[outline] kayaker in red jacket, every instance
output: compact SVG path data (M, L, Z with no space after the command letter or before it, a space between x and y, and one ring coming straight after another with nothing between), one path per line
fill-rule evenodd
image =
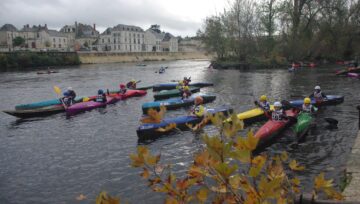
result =
M125 94L127 90L125 84L121 84L119 85L120 89L118 93L121 94Z
M325 99L326 99L326 94L322 93L320 86L315 86L315 88L313 89L315 89L314 93L313 93L308 97L310 98L314 98L317 103L321 102L320 103Z

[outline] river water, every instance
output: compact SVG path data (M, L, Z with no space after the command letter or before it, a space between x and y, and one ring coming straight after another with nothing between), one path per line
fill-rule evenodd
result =
M231 105L237 113L252 108L254 99L263 94L267 94L271 101L283 99L299 98L310 93L316 85L320 85L325 93L345 95L345 102L337 106L329 106L321 110L317 117L317 127L309 133L305 142L298 145L293 144L293 135L291 131L286 131L281 139L267 150L272 154L287 150L291 158L306 166L306 170L298 174L305 187L312 186L312 177L322 171L339 183L348 156L357 132L357 111L354 104L359 104L359 97L360 84L359 80L334 76L335 67L313 68L303 68L295 73L290 73L283 69L246 71L230 70L208 70L209 61L175 61L171 62L151 62L145 67L138 67L133 64L100 64L61 68L58 73L49 75L37 75L35 70L24 72L12 72L0 73L0 110L11 109L17 104L34 102L57 97L53 90L54 85L64 89L71 85L80 96L95 95L98 89L116 89L119 83L132 79L141 80L140 85L150 85L191 76L193 82L213 82L215 86L201 89L205 93L215 93L218 98L207 107L214 107L225 104ZM68 118L62 113L48 117L20 120L0 112L0 203L94 203L97 195L102 191L107 191L112 195L121 197L121 200L133 203L161 203L164 197L160 194L152 193L146 186L146 182L139 177L140 170L130 167L129 154L135 152L138 145L136 130L141 113L141 104L153 100L153 94L150 90L145 97L129 99L109 106L105 109L94 110ZM174 172L180 175L185 172L186 168L191 162L193 153L197 151L201 144L200 135L187 131L171 134L146 144L155 154L161 152L163 163L173 163ZM339 120L338 129L329 129L323 117L331 117ZM168 117L186 114L186 109L166 112ZM168 66L166 73L161 75L154 72L161 66ZM211 134L215 132L215 127L207 126L204 131ZM80 202L74 198L83 193L87 198ZM263 123L257 123L250 127L256 129Z

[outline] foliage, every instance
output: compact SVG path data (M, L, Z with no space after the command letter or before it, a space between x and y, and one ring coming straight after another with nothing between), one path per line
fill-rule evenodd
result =
M18 36L14 38L13 41L13 46L18 47L18 46L23 47L25 43L25 39L19 36Z
M289 172L302 171L305 167L301 166L297 161L291 160L286 152L271 158L265 154L255 155L252 152L258 147L259 139L254 137L253 133L249 131L246 137L241 137L237 133L243 126L242 122L237 119L236 115L232 115L232 123L224 123L224 117L220 115L215 115L208 118L213 124L219 128L219 133L215 135L203 135L202 139L204 146L194 156L193 163L189 167L185 177L180 178L171 171L171 165L160 164L161 154L155 155L151 154L147 147L143 146L139 146L136 153L130 155L132 167L142 169L141 177L147 180L149 187L154 191L166 194L165 203L179 203L198 202L203 203L210 200L214 203L271 203L276 200L279 203L292 203L295 195L301 192L301 183L300 179L293 175L287 174ZM343 199L342 195L334 190L332 180L325 180L324 173L320 173L314 180L313 195L316 199L320 192L325 194L330 198L339 200Z

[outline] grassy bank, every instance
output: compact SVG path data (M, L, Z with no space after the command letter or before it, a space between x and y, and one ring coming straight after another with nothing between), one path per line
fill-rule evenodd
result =
M44 52L46 53L28 52L14 52L12 53L0 53L0 71L8 71L14 69L24 69L32 67L53 66L59 66L76 65L80 64L79 56L75 53L50 53Z

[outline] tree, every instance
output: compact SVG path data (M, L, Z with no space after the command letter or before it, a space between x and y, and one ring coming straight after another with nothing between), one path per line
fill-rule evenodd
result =
M207 18L205 21L205 30L203 34L203 40L208 49L216 53L218 58L221 60L221 59L225 59L225 57L227 54L227 39L225 36L225 30L220 17L214 16L213 17Z
M45 43L45 47L49 48L51 45L50 41L46 41Z
M18 36L14 38L13 41L13 46L18 47L18 46L23 47L25 43L25 39L19 36Z

